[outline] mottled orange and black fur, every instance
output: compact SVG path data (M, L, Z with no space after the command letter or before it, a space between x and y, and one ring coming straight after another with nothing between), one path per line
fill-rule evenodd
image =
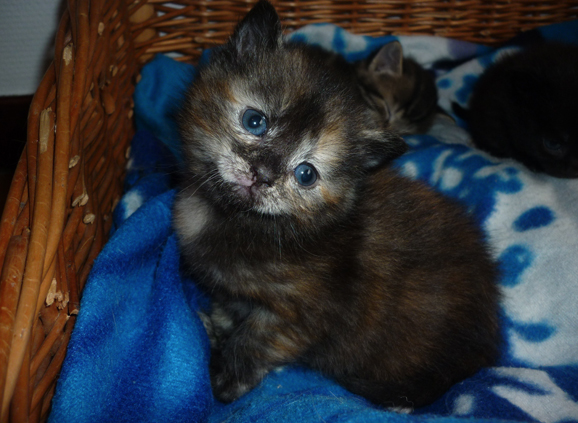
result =
M431 126L435 116L439 109L437 105L438 98L437 91L433 74L409 57L404 57L401 44L396 40L385 45L367 59L354 63L354 67L365 98L371 108L375 110L378 119L382 119L389 123L389 128L403 135L421 133L425 133Z
M271 5L261 0L239 25L230 41L216 52L190 88L180 120L186 168L182 175L183 183L174 205L174 225L180 241L184 266L213 297L212 313L205 321L212 339L211 377L214 394L222 401L233 401L254 387L274 367L295 361L319 370L355 392L379 404L420 406L433 401L454 383L493 363L498 343L496 271L479 231L460 207L417 182L401 177L386 165L406 150L404 141L375 118L358 89L352 67L333 62L319 49L283 42L279 18Z

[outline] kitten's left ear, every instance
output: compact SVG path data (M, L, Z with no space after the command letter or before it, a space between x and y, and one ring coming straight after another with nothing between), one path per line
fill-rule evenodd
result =
M385 131L373 134L364 134L365 136L360 143L362 150L362 159L364 168L371 170L379 167L401 156L407 151L408 147L406 143L401 136L392 132Z
M369 66L369 70L371 73L382 74L386 74L394 76L401 76L403 72L403 52L401 44L397 41L393 41L383 46L372 60Z
M282 44L282 32L280 19L273 6L267 0L260 0L251 10L237 26L230 40L230 44L235 48L239 57L253 54L256 50L267 49L274 49L278 47Z

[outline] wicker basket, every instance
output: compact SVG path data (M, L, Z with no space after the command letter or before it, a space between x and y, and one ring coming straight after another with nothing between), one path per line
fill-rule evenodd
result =
M132 95L141 68L155 53L176 52L179 60L195 62L203 49L224 42L237 22L250 8L252 1L214 0L189 0L166 2L159 0L70 0L56 36L55 58L35 94L29 113L27 146L18 164L4 211L0 228L0 262L2 269L0 291L0 397L2 401L1 421L23 422L45 420L78 310L82 291L93 262L106 240L111 224L111 213L120 197L129 143L134 132ZM578 17L578 0L384 0L355 1L337 0L273 1L288 31L310 23L332 22L356 33L371 35L396 34L430 34L495 45L523 30Z

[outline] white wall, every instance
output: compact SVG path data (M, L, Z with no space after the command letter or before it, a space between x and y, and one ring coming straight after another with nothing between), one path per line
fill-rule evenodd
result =
M52 57L54 37L60 16L63 10L61 6L62 0L0 0L0 96L25 95L34 93Z

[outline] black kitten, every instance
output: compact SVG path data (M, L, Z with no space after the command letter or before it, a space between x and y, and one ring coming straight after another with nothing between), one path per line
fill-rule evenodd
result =
M432 125L435 115L438 110L437 104L438 98L435 82L433 75L412 59L403 56L402 46L399 42L395 41L383 46L377 53L366 60L360 61L354 64L364 95L370 106L376 110L379 117L389 123L389 128L401 134L425 133Z
M407 150L404 141L377 121L358 89L354 69L328 57L322 50L283 41L280 22L274 8L264 0L259 2L237 27L230 41L216 52L190 88L180 121L186 164L182 188L174 205L174 221L185 265L213 297L212 315L206 321L212 341L211 374L214 394L222 401L233 401L254 387L275 366L299 361L334 378L350 390L380 404L420 406L433 401L456 382L493 363L498 343L496 269L483 243L481 233L457 205L420 184L401 177L384 165Z
M474 143L479 147L498 157L506 157L516 159L533 171L546 173L553 176L571 178L578 177L578 120L576 116L576 100L578 96L578 46L550 43L544 43L506 57L488 68L476 84L471 98L468 119Z

